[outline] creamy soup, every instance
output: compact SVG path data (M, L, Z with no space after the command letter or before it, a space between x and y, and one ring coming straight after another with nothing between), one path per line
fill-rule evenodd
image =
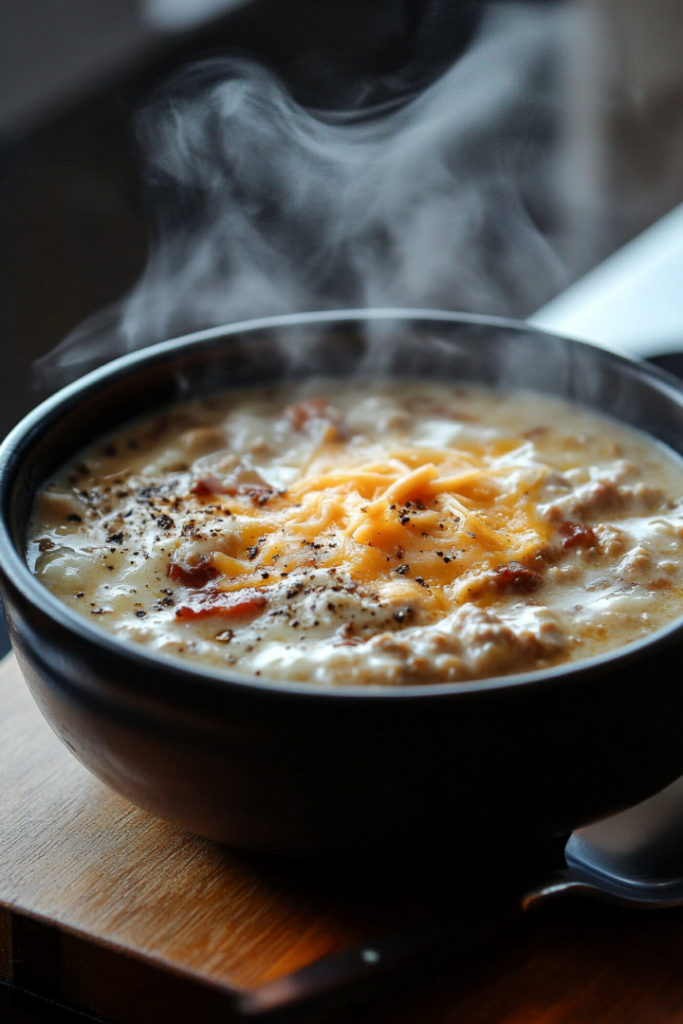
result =
M175 406L133 424L83 451L38 496L29 530L27 561L41 582L71 608L121 640L198 663L274 679L341 685L399 685L468 680L543 668L604 653L656 630L680 615L683 581L683 464L675 454L630 428L579 407L541 395L434 384L321 381L230 394Z

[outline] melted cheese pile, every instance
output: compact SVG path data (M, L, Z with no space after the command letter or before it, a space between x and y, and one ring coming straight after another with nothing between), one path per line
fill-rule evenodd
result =
M496 439L486 450L399 448L389 451L385 459L348 465L348 449L342 444L326 444L317 451L310 468L286 492L270 498L264 503L240 500L240 515L250 519L248 530L242 530L242 550L246 545L248 557L215 551L212 562L221 575L216 587L225 592L255 585L255 570L270 566L334 568L348 572L356 581L381 587L383 581L401 579L406 595L422 588L421 601L444 609L465 597L456 585L469 569L494 570L513 561L530 568L552 536L552 527L536 511L545 470L521 474L518 466L505 465L505 455L523 445L523 438ZM265 591L275 581L257 581Z

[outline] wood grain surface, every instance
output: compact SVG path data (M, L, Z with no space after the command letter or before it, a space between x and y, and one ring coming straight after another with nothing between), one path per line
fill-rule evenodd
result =
M440 878L430 886L415 886L403 868L400 885L387 864L385 885L342 868L285 865L241 854L168 825L135 808L100 784L62 747L36 709L11 656L0 665L0 980L118 1024L193 1021L207 1023L237 1019L234 995L310 962L327 952L364 941L452 898ZM358 1022L506 1024L649 1024L683 1020L683 911L635 912L570 900L550 905L479 950L446 965L427 978L352 1011L335 1007L325 1016ZM508 854L503 835L498 855L502 864Z

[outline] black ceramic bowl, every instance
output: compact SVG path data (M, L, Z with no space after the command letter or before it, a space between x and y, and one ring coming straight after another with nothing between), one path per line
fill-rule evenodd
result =
M484 843L502 833L530 840L558 835L646 796L683 773L683 622L605 656L545 671L477 682L374 690L269 682L194 666L115 639L63 605L32 576L24 562L25 531L35 493L47 478L91 439L146 411L179 399L289 376L369 374L421 376L540 390L573 399L637 426L683 453L683 392L663 373L590 346L547 335L516 323L440 313L379 311L282 317L203 332L126 356L86 376L39 407L12 432L0 452L0 584L14 649L32 694L57 735L92 772L136 804L199 833L245 848L294 855L360 855L453 849L453 844Z

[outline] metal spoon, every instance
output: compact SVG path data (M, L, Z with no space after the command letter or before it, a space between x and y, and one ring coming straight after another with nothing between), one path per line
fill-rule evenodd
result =
M683 777L658 794L628 810L576 831L570 837L564 849L566 868L520 896L463 910L443 921L375 938L366 944L329 955L304 968L239 997L236 1008L245 1017L255 1020L295 1019L304 1008L336 1006L343 1001L356 1001L395 979L416 976L462 949L469 948L500 928L500 924L548 899L572 892L632 907L661 908L683 904Z

